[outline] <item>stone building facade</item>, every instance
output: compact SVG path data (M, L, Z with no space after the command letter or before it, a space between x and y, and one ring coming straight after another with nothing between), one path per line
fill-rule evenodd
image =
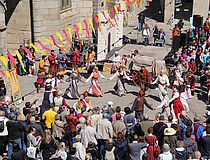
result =
M57 47L53 46L47 42L42 39L46 38L50 39L50 35L54 35L58 44L61 44L56 35L57 31L62 34L64 42L65 47L68 51L70 47L67 41L65 41L65 37L62 31L63 29L72 28L72 34L73 38L77 39L75 36L75 29L73 28L73 24L77 24L78 27L78 22L81 22L83 27L82 34L83 39L88 43L93 43L91 31L91 27L89 26L89 31L91 36L90 39L85 31L85 26L83 20L86 20L89 24L88 19L104 10L108 9L115 4L115 0L110 0L109 4L107 0L41 0L16 0L16 5L13 4L8 0L6 5L11 9L10 17L7 24L5 24L7 28L3 35L0 31L0 51L5 54L7 49L14 54L13 50L18 49L20 44L28 45L28 43L33 43L39 40L47 47L57 50ZM123 19L123 14L119 13L120 18L118 27L114 28L109 25L105 19L104 21L101 14L100 16L103 23L102 25L103 29L103 35L100 35L97 29L96 23L93 20L97 35L96 39L98 50L103 50L107 48L108 42L108 35L111 35L111 40L109 36L109 43L115 42L120 37L122 37ZM4 12L0 5L0 16L4 17ZM4 24L4 20L5 18L1 18L1 23ZM41 46L36 43L37 47L41 49ZM122 45L122 41L115 45ZM111 49L115 46L113 46L109 49Z

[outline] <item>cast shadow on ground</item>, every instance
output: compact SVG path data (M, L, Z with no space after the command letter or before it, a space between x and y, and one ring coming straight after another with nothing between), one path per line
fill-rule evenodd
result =
M148 95L145 97L148 97L154 99L156 101L161 102L160 98L154 95Z

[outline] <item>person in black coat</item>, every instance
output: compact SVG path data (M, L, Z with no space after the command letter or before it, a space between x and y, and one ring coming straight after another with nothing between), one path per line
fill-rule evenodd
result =
M64 130L65 132L62 138L61 137L61 142L64 142L65 143L67 148L71 148L72 146L72 141L73 135L71 130L71 126L69 124L65 124L64 126Z
M13 144L13 152L11 156L11 160L26 160L28 158L26 152L24 150L20 149L19 144L15 142Z
M48 129L47 128L44 132L44 135L40 145L40 152L42 152L42 154L43 160L49 160L49 159L51 156L51 150L55 148L56 150L57 148L57 146L55 141L52 137L51 135L51 131Z

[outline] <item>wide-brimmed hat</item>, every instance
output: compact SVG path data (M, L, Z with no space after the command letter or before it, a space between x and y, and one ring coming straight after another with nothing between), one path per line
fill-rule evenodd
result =
M169 136L175 135L176 131L172 128L165 128L164 133L164 135Z

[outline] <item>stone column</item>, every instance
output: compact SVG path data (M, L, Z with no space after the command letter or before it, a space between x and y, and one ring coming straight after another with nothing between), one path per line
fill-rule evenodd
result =
M0 54L3 54L1 53L5 54L7 50L6 41L6 29L4 29L5 27L5 11L3 7L4 6L0 6L0 28L1 26L0 35Z
M169 24L173 23L174 16L175 4L175 0L165 0L164 9L163 7L164 17L164 23Z

